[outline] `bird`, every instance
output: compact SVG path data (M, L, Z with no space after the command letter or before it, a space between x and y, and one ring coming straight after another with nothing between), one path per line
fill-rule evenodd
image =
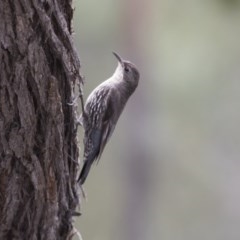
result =
M110 138L116 126L118 120L129 98L137 88L140 76L139 72L136 66L129 61L122 59L116 52L112 52L119 62L113 75L99 85L91 92L86 101L81 116L81 120L84 130L84 138L83 140L84 144L83 165L78 180L79 185L83 185L89 173L91 167L94 161L98 162L108 141Z

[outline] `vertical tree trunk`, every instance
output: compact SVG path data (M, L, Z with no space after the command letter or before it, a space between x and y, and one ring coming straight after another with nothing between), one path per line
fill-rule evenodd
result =
M77 126L74 106L70 105L73 100L73 88L76 83L81 83L79 72L80 64L73 43L71 35L71 23L73 11L71 5L71 0L54 0L50 1L36 0L0 0L0 7L0 239L15 239L32 240L39 239L50 240L55 239L59 240L68 238L72 230L72 217L79 202L77 191L76 176L78 165Z

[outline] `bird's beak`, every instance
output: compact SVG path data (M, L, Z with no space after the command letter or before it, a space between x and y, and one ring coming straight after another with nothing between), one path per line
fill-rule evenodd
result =
M120 64L124 63L123 62L122 58L115 52L112 52L115 57L116 57Z

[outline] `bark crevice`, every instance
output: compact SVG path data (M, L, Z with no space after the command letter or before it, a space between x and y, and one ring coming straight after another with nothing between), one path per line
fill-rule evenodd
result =
M72 9L71 1L65 0L44 1L30 0L4 1L0 1L0 136L0 239L51 239L66 239L73 229L72 222L76 207L79 203L78 188L76 181L79 155L77 137L76 106L68 104L75 98L74 89L76 84L81 85L82 79L79 72L80 66L78 55L73 43L71 32Z

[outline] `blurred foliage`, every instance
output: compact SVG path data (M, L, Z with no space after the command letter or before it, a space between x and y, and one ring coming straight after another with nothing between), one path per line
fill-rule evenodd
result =
M82 66L82 72L86 78L84 90L86 98L93 88L112 74L116 66L116 61L111 54L112 49L119 52L122 56L136 63L141 73L141 82L136 92L131 98L97 167L93 166L85 187L89 200L83 203L82 214L77 225L85 239L132 239L160 239L164 240L183 239L240 240L239 226L240 220L240 191L239 187L240 177L240 130L239 126L240 118L239 104L240 100L240 27L240 0L186 0L182 1L172 0L142 0L116 1L104 0L100 2L89 0L87 1L75 1L74 26L76 44L78 48ZM131 237L128 228L135 230ZM138 204L139 208L134 209Z
M221 1L224 5L224 8L226 6L236 8L234 7L239 7L240 1L238 0L220 0L220 3Z

